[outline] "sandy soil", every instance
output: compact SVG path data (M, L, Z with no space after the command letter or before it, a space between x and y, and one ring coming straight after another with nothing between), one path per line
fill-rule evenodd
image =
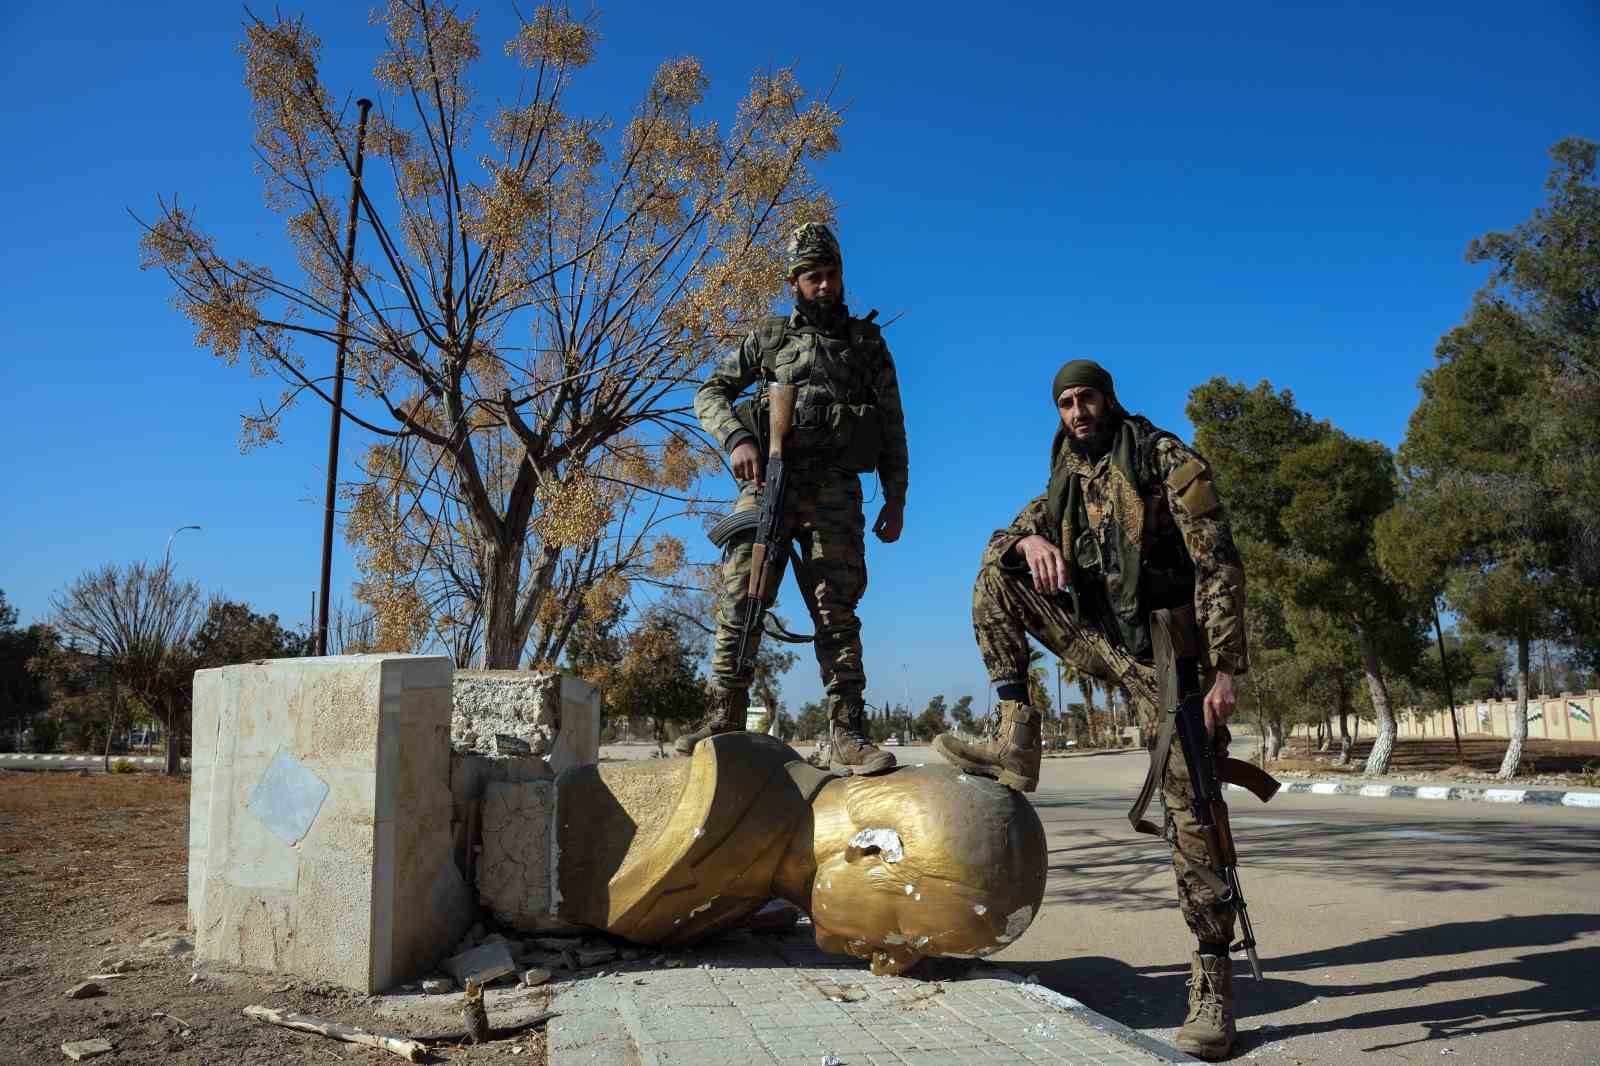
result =
M0 1063L69 1062L60 1049L63 1042L104 1038L116 1051L92 1062L147 1064L269 1064L348 1062L399 1063L402 1059L379 1051L265 1025L243 1017L242 1007L257 1003L405 1036L446 1032L459 1026L456 994L427 997L370 997L280 976L197 969L185 926L188 781L144 774L92 775L0 771L0 990ZM437 1062L503 1061L521 1047L513 1062L544 1063L543 1034L535 1031L477 1047L443 1044L436 1051ZM492 989L488 1003L493 1023L498 1000L524 1014L548 1001L548 990ZM88 999L67 999L67 989L116 968L125 973L98 981L105 993Z
M1507 739L1484 736L1463 736L1460 758L1451 738L1402 738L1397 741L1390 763L1389 776L1431 778L1461 782L1494 781L1508 743ZM1510 782L1499 782L1520 788L1537 784L1580 788L1594 786L1593 777L1600 774L1600 743L1563 741L1529 738L1523 749L1522 775ZM1363 738L1354 745L1350 767L1335 766L1338 744L1336 737L1331 751L1317 752L1304 736L1297 736L1285 749L1283 758L1272 763L1273 770L1359 773L1372 745L1372 738Z

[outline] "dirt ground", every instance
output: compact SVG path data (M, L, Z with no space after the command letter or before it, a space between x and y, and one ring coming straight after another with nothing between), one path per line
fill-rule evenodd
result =
M1388 771L1394 776L1433 776L1460 781L1490 779L1498 772L1508 742L1505 738L1471 735L1462 737L1462 754L1459 758L1452 738L1400 738L1396 743ZM1592 788L1600 777L1600 743L1563 741L1529 738L1523 749L1522 775L1516 781L1517 785L1550 784ZM1330 751L1317 752L1307 737L1298 736L1285 746L1284 757L1272 763L1272 769L1359 773L1372 745L1372 738L1364 738L1353 745L1351 765L1345 768L1334 765L1339 746L1336 737Z
M0 773L0 999L0 1063L66 1063L62 1042L104 1038L116 1049L94 1062L145 1064L399 1063L403 1060L384 1052L254 1022L241 1014L245 1005L260 1004L402 1035L446 1032L458 1026L455 994L434 997L425 1021L414 1012L408 1025L394 1017L395 997L370 997L280 976L197 969L185 927L188 781L144 774ZM477 1047L439 1045L434 1062L505 1061L544 1063L543 1034L532 1031ZM105 994L85 999L67 999L68 988L117 968L124 974L98 980ZM547 1001L545 988L497 993Z

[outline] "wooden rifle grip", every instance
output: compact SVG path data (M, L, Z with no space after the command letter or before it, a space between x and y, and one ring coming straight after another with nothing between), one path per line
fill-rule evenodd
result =
M765 543L758 543L753 546L751 560L751 567L747 590L747 595L752 599L761 600L765 576L767 547Z
M783 456L783 445L793 426L798 387L792 384L772 383L768 387L770 431L769 458L782 460Z

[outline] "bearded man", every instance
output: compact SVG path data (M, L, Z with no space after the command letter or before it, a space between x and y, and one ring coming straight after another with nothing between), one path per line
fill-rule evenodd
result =
M872 529L881 542L894 543L902 534L908 479L908 447L895 366L879 327L868 318L852 318L845 303L842 258L837 240L826 224L810 223L794 229L789 242L788 282L795 302L791 314L765 317L711 372L695 394L695 412L705 432L725 449L740 490L736 512L758 507L762 465L760 442L768 423L768 386L777 382L798 387L794 429L784 449L788 481L781 532L798 544L797 578L815 603L815 650L827 701L831 770L875 774L894 767L894 755L879 750L865 735L864 676L857 606L866 588L863 497L859 475L877 469L885 498ZM741 671L736 661L743 607L751 566L752 544L740 539L725 547L712 662L713 692L707 716L674 744L683 755L707 737L744 728L754 650ZM755 384L754 401L734 406L740 393Z
M1127 691L1152 719L1158 704L1150 625L1151 612L1167 608L1192 627L1210 683L1204 699L1205 723L1219 749L1227 745L1226 721L1237 705L1234 679L1247 668L1243 567L1206 461L1175 436L1119 405L1110 373L1091 360L1073 360L1059 369L1050 388L1060 419L1051 448L1051 472L1047 489L990 539L974 589L973 622L977 643L999 698L997 733L977 744L944 733L934 743L944 757L968 773L988 776L1025 793L1037 788L1040 764L1040 713L1027 703L1030 636L1078 669ZM1192 810L1193 793L1182 749L1174 742L1161 775L1161 790L1181 912L1199 943L1192 959L1188 1016L1176 1040L1180 1049L1209 1059L1227 1055L1235 1037L1229 952L1236 916L1197 872L1210 862Z

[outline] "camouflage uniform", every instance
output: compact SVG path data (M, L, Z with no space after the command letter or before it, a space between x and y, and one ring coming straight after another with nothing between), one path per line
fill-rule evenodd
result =
M1062 446L1056 450L1055 464L1080 477L1089 533L1106 553L1120 528L1143 540L1175 527L1194 570L1193 604L1209 668L1242 674L1246 664L1243 570L1226 515L1201 457L1174 437L1161 434L1132 487L1108 456L1092 461ZM1029 658L1028 635L1085 673L1125 687L1152 722L1158 709L1154 666L1137 658L1101 625L1077 618L1066 595L1047 595L1036 591L1024 563L1007 555L1024 536L1039 535L1061 548L1068 537L1066 520L1054 522L1044 494L1025 506L1010 526L992 534L974 589L973 621L977 644L994 683L1027 683ZM1176 737L1163 778L1162 794L1180 905L1187 924L1202 942L1228 942L1233 937L1234 915L1191 870L1208 862L1205 846L1194 827L1191 781Z
M863 499L859 475L838 465L835 441L825 422L831 404L865 404L877 407L882 438L876 461L886 502L904 502L908 484L908 455L903 413L894 363L877 325L842 313L833 329L815 326L798 306L789 316L768 318L713 369L695 395L695 412L704 430L729 453L752 436L733 408L734 401L749 385L756 384L756 418L765 424L767 384L774 382L798 385L795 427L785 452L789 489L782 529L798 542L803 572L796 577L812 590L818 607L815 649L833 720L848 706L859 707L865 687L857 606L866 588ZM752 678L734 673L739 623L750 570L751 546L747 541L730 545L724 556L712 666L713 677L723 691L745 690ZM757 485L743 483L736 510L758 506Z

